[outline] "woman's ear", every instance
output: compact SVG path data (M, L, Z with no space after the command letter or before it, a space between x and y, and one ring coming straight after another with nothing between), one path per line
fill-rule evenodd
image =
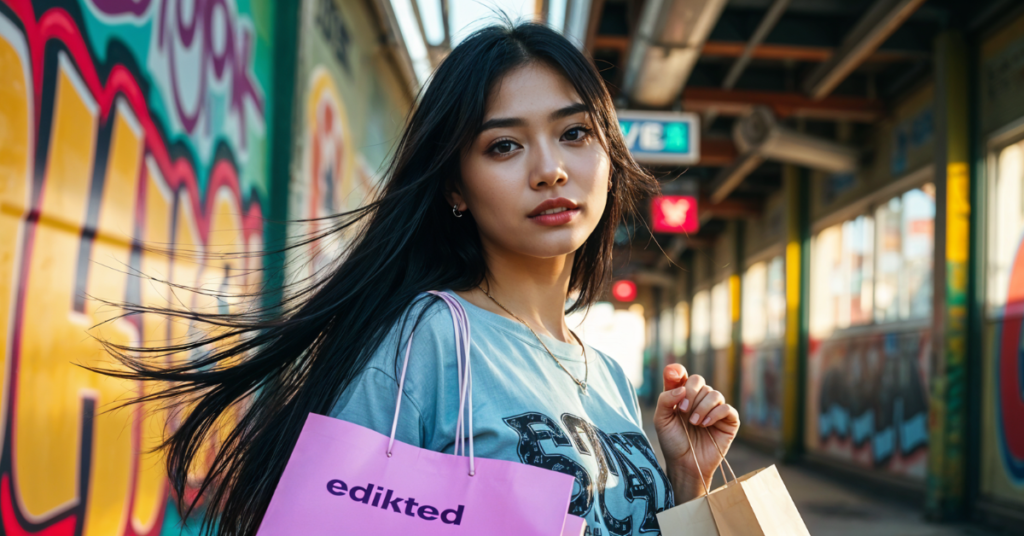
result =
M456 185L451 185L451 187L446 191L445 196L449 206L460 212L464 212L468 210L468 207L461 193Z

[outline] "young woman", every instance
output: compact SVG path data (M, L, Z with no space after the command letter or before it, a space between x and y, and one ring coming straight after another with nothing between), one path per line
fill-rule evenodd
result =
M454 338L449 310L424 291L447 290L460 299L472 328L475 448L478 456L527 463L574 475L577 481L569 512L585 518L593 535L658 534L656 512L698 496L740 428L737 412L702 378L676 365L668 365L653 422L667 463L663 471L643 430L635 392L617 363L577 338L565 324L567 298L575 297L569 311L587 308L601 295L610 276L613 235L619 220L656 189L656 182L631 159L619 130L611 100L596 69L568 40L542 25L509 24L483 29L459 44L437 70L407 124L379 197L364 209L336 217L331 233L360 229L347 254L312 286L289 294L283 310L224 316L184 311L154 311L216 326L211 337L169 348L111 348L131 370L121 377L171 383L153 396L188 407L166 444L169 475L179 497L184 497L189 474L209 462L202 445L227 419L236 423L220 443L201 492L209 507L206 518L220 535L254 535L308 412L341 418L387 434L391 430L402 342L416 329L396 439L436 451L453 452L457 406ZM168 354L194 349L199 358L165 364ZM697 455L692 454L680 417L692 422Z

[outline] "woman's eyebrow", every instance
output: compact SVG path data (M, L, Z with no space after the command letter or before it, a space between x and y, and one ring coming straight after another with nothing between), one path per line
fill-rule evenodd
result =
M551 113L549 117L551 121L553 121L575 115L579 113L584 113L589 111L588 107L582 103L574 103L564 107Z
M513 118L495 118L485 121L477 131L477 135L491 129L518 127L524 126L526 123L525 119L512 117ZM552 112L549 116L549 120L553 121L589 111L588 107L582 103L574 103Z

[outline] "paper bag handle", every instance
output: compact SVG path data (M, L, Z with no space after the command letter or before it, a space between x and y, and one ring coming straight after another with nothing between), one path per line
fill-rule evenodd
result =
M459 388L459 413L456 425L455 455L466 455L466 435L468 435L469 476L475 476L475 462L473 438L472 403L472 381L470 363L470 328L467 314L457 299L447 293L435 291L428 292L440 298L448 305L452 316L454 328ZM404 388L404 383L414 335L414 329L408 341L399 382L395 413L388 445L387 456L391 457L396 434L400 407ZM464 427L464 414L468 414L468 426Z
M700 480L705 491L706 495L710 495L709 485L704 479L696 453L696 445L694 439L690 435L688 429L691 425L685 420L681 414L677 413L677 417L681 424L690 446L690 450L694 460ZM719 467L726 485L729 482L724 470L723 465L728 468L734 482L739 481L726 458L725 454L718 444L710 430L703 428L706 432L722 458L722 462Z

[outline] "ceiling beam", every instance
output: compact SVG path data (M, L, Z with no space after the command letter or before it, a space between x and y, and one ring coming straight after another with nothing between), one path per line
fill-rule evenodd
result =
M672 276L658 271L648 270L636 271L629 278L639 285L644 285L658 287L673 287L677 282Z
M832 47L763 43L753 49L751 58L755 60L776 61L793 61L813 63L827 62L837 51ZM865 60L864 64L884 64L904 62L913 62L928 59L930 55L929 51L911 50L882 49L873 51ZM707 41L702 52L702 58L740 58L748 43L742 41ZM630 41L629 36L607 35L596 35L594 39L592 49L617 50L624 54L629 49Z
M592 0L590 10L584 48L587 54L592 56L596 37L601 17L603 17L605 0Z
M830 47L778 44L760 44L752 51L752 59L774 61L796 61L814 63L819 63L827 61L834 55L835 49ZM866 58L865 63L888 63L920 61L929 57L929 53L925 51L903 50L876 50ZM746 42L738 41L708 41L703 50L702 57L739 58L746 46ZM612 45L604 48L614 48Z
M702 225L714 218L727 220L732 219L746 219L760 216L762 211L762 201L757 199L727 199L715 204L709 197L701 197L698 203L699 220Z
M630 42L629 36L623 35L595 35L593 42L592 49L616 49L624 52L629 48Z
M852 72L889 37L923 4L926 0L877 0L865 13L844 38L842 44L833 57L821 65L809 76L804 85L804 90L812 99L819 100L825 98Z
M684 90L682 106L687 111L701 113L714 108L720 115L735 116L747 115L756 106L768 106L778 118L799 117L814 119L874 123L884 116L885 110L881 101L858 97L834 96L819 100L813 100L802 94L748 90L725 90L717 88L699 87L691 87Z
M701 139L700 148L700 159L698 165L704 167L724 167L732 164L736 157L737 151L735 144L731 138L721 137L705 137Z
M747 152L740 156L733 165L722 169L718 174L711 185L709 198L711 203L718 204L722 203L730 193L738 187L745 179L752 172L764 162L764 157L755 152Z
M724 80L722 87L726 89L733 89L736 83L751 60L755 49L760 45L775 26L787 8L791 0L774 0L768 9L743 50L731 67Z

